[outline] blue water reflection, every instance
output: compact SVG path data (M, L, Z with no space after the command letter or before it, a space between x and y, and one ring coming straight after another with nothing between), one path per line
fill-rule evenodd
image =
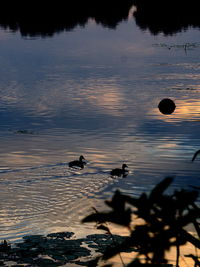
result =
M199 45L186 52L184 47L174 44L198 43L199 32L193 29L172 37L152 36L147 32L141 32L131 20L121 23L116 30L103 29L92 21L84 29L76 28L73 32L63 33L48 39L25 40L17 33L0 32L0 116L1 120L0 129L1 146L0 153L0 196L1 208L0 217L1 237L16 240L27 233L41 233L65 229L79 224L82 215L90 210L93 205L101 206L101 198L111 197L112 193L117 187L128 193L137 194L143 191L148 191L165 176L170 175L176 176L174 187L186 187L191 184L199 186L199 159L191 163L193 152L199 149L200 140L199 131L200 108L199 97L200 92L199 79ZM67 163L82 154L90 162L82 172L73 173L68 170ZM166 116L160 113L157 107L160 100L166 97L173 99L177 107L173 114ZM126 179L113 179L108 176L111 168L120 166L124 161L129 166L130 174ZM170 49L162 44L170 45Z

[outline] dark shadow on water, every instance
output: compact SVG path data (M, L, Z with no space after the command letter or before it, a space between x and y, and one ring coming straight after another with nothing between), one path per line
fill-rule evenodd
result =
M85 26L87 23L89 18L93 19L99 24L103 26L115 29L120 21L127 20L130 9L134 4L138 10L134 14L137 25L144 30L148 29L151 33L156 35L161 32L167 35L173 34L186 29L189 27L200 27L199 4L197 0L192 0L188 2L180 0L158 1L160 0L108 0L95 0L97 1L88 0L80 1L61 1L57 2L49 1L28 1L26 5L22 2L1 1L0 16L0 26L5 29L8 29L12 31L20 31L21 35L25 37L35 37L40 36L45 37L52 36L56 33L60 32L73 30L77 26Z

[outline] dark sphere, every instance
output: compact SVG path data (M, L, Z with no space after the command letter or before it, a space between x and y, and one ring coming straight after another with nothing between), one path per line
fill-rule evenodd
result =
M159 109L162 114L168 115L173 113L176 107L176 106L173 100L167 98L162 100L161 100L158 106Z

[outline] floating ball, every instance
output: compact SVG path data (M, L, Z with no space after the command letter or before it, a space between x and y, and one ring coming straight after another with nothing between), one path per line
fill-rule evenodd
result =
M176 107L176 106L173 100L166 98L162 100L161 100L158 106L159 109L162 114L168 115L173 113Z

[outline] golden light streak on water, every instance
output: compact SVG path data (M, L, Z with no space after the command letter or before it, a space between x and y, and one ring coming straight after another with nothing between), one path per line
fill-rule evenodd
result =
M155 114L157 117L157 119L162 120L168 122L172 122L191 121L200 121L200 101L197 99L192 99L178 100L171 98L175 103L176 107L175 111L171 114L169 115L165 115L161 114L157 107L155 107L148 113L151 114Z

